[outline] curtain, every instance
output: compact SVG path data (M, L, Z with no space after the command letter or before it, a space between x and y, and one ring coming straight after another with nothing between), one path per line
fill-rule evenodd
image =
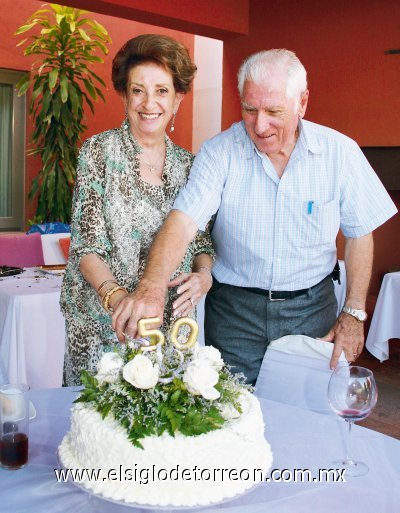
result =
M8 84L0 84L0 217L10 217L12 214L12 126L13 104L13 86Z

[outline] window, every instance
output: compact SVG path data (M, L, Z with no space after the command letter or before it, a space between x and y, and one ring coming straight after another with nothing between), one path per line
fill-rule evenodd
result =
M23 230L24 226L24 186L25 164L25 96L18 98L15 86L24 73L7 70L0 70L0 231Z

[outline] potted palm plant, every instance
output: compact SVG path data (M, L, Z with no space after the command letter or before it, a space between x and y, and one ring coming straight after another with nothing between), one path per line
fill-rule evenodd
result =
M41 168L39 174L33 180L29 195L30 201L38 195L38 204L35 219L43 222L56 221L70 223L71 202L79 144L82 134L86 128L84 124L84 102L94 113L94 103L99 97L105 101L100 87L105 87L105 83L92 69L93 64L103 63L103 59L98 54L108 54L107 45L111 40L105 28L89 16L86 11L50 4L38 10L28 18L27 22L16 31L15 35L24 34L29 31L34 31L30 36L19 42L18 46L27 44L24 50L24 55L29 56L34 55L39 58L32 64L31 70L22 77L17 86L20 96L31 90L30 113L34 118L34 126L29 154L38 155L41 160Z

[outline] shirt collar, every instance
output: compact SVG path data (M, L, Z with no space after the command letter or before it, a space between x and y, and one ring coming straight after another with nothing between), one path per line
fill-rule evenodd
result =
M317 138L312 130L308 121L300 119L298 124L299 128L299 134L298 145L302 145L304 149L310 151L311 153L318 154L322 152L322 149Z

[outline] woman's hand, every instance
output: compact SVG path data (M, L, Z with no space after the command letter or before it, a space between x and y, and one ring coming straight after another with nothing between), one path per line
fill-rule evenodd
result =
M184 273L169 282L168 286L169 288L178 286L177 291L179 296L173 304L174 311L173 312L176 317L182 317L188 315L200 301L203 295L205 295L211 287L212 283L211 272L198 271L200 272Z

